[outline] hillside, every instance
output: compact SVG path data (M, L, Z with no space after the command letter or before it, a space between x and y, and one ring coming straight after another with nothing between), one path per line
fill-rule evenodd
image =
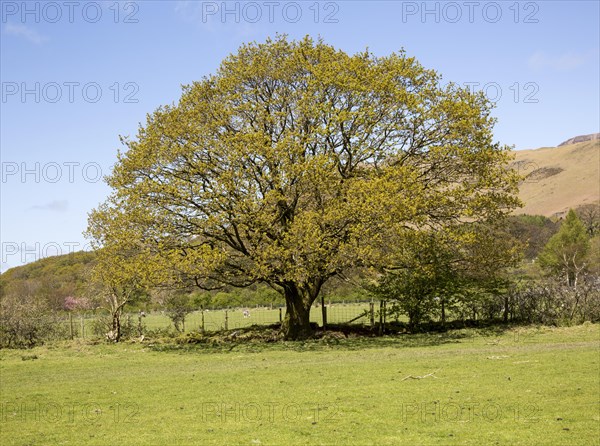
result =
M532 150L516 151L516 165L520 172L528 176L520 187L520 197L526 205L514 213L519 214L528 214L543 215L549 217L564 215L568 210L585 204L596 203L600 200L600 141L596 139L572 144L567 144L552 148L543 148Z
M12 268L0 275L0 298L11 293L22 294L26 293L44 296L53 307L60 308L66 296L80 296L84 291L87 278L95 257L93 252L81 251L63 255L47 257L21 266Z
M573 144L588 141L595 141L600 140L600 133L593 133L595 134L581 135L568 139L557 146L561 146Z

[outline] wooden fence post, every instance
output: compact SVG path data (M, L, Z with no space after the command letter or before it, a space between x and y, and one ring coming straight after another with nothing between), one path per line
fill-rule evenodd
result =
M280 306L279 311L279 322L282 323L282 309Z
M204 308L205 307L201 306L201 332L204 333L205 331L205 321Z
M72 313L70 310L69 314L69 318L70 332L70 337L72 340L74 336L73 329L73 322Z
M144 317L145 313L140 310L138 313L138 334L141 338L143 336L142 319Z
M322 308L322 320L323 330L326 330L327 326L327 306L323 305Z
M374 313L374 302L370 302L369 308L370 318L370 322L371 328L374 328L375 324Z
M385 301L381 299L380 303L379 318L379 336L383 335L384 331L385 319Z
M446 318L445 307L445 298L442 298L441 301L441 321L442 327L445 327Z
M224 327L225 330L228 330L228 310L225 310L225 314Z

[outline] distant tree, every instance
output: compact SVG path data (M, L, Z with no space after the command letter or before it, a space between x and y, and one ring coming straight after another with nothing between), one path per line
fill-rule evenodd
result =
M422 255L416 263L420 266L408 267L385 274L379 282L374 295L389 302L389 313L405 314L408 318L408 325L411 330L415 330L419 324L433 319L434 315L440 315L442 325L446 321L446 313L450 308L456 295L454 291L458 288L458 278L451 280L445 276L449 271L446 266L420 263L425 260Z
M153 299L163 308L173 324L175 329L179 332L183 332L185 329L185 320L188 314L194 311L194 309L191 297L183 291L162 289L152 291Z
M98 249L94 265L90 272L87 292L90 300L97 302L98 306L108 311L110 316L110 322L106 332L107 341L119 342L122 334L121 318L126 305L133 302L144 294L144 289L139 271L134 265L142 260L135 259L129 250L123 245L114 245L106 244L102 249Z
M587 232L590 237L593 237L600 234L600 205L597 203L591 203L579 207L576 211L579 218L582 222L586 228Z
M590 274L600 279L600 233L590 240L590 249L588 258L589 260L589 265L588 269Z
M570 286L576 287L579 274L585 270L588 265L588 254L590 246L590 240L585 227L572 208L568 213L558 232L550 239L539 256L539 261L541 266L551 273L555 274L562 275L566 284Z
M202 291L196 291L190 294L190 298L193 306L197 309L206 308L210 306L212 300L211 296L208 292Z
M507 268L516 265L520 258L521 245L512 237L497 226L460 224L451 231L420 233L399 252L396 266L388 269L374 288L375 294L382 298L390 300L397 310L409 316L409 325L414 329L417 324L430 317L435 312L439 312L442 323L446 321L446 311L453 306L474 308L481 307L481 303L473 301L486 293L497 294L501 284L505 282L505 272Z
M82 311L89 310L93 308L93 304L85 297L80 297L68 296L64 298L63 307L66 311Z
M309 38L293 42L282 36L264 43L243 45L238 52L224 60L217 73L186 87L178 104L162 107L150 115L135 140L122 139L128 150L120 156L108 183L114 190L106 203L90 214L91 233L99 246L138 243L140 270L152 269L146 279L153 281L180 281L210 290L227 286L242 287L261 282L277 290L285 298L286 312L281 331L288 340L311 336L310 309L325 282L348 268L386 264L396 248L391 243L422 229L437 229L464 219L479 221L497 218L511 212L519 203L516 196L518 175L507 167L511 158L510 149L493 142L491 105L484 95L441 81L441 77L402 52L380 58L367 51L351 55Z
M559 225L547 217L539 215L518 215L507 218L507 231L525 245L525 249L524 254L526 259L536 259L550 238L558 231Z

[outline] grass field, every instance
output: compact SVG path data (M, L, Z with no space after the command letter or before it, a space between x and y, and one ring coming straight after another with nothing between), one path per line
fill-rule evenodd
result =
M271 309L267 308L249 308L249 317L245 318L242 309L227 310L227 320L228 328L231 329L247 327L254 324L263 325L278 323L280 312L278 308ZM339 304L327 307L328 321L332 323L344 323L354 318L369 308L369 303L353 303L344 305ZM225 324L225 310L204 311L204 326L207 331L223 329ZM150 329L163 328L173 324L166 314L153 313L145 317L143 321L146 327ZM196 311L186 316L186 331L193 330L198 330L201 325L202 312ZM314 308L311 312L311 321L322 325L322 319L321 308ZM359 322L368 323L368 318L362 317ZM282 308L282 316L285 316L285 308ZM138 316L132 315L135 321Z
M600 445L600 325L587 324L568 328L462 330L450 333L374 338L324 339L300 343L242 344L230 349L201 346L150 345L135 343L89 345L79 342L21 350L0 350L1 395L0 445L68 445L256 444L491 445Z
M224 329L226 318L228 329L244 328L253 325L268 325L280 322L280 308L272 308L261 307L259 308L249 308L249 317L244 317L242 308L227 310L216 310L204 311L204 327L206 331L215 331ZM328 323L346 323L370 308L369 303L355 303L335 304L327 306ZM173 323L166 314L159 312L150 312L142 319L144 327L151 330L173 328ZM198 331L202 326L202 311L195 311L187 315L185 322L185 332ZM92 326L94 318L88 314L83 320L84 332L84 338L92 338ZM73 325L75 337L81 337L82 315L76 315L73 319ZM322 325L322 318L321 307L311 309L311 321ZM138 313L131 313L122 317L130 317L134 326L138 324ZM369 324L369 317L362 317L354 322ZM69 321L64 320L65 328L68 329ZM285 308L282 308L281 317L285 316ZM378 311L378 301L375 305L375 311Z

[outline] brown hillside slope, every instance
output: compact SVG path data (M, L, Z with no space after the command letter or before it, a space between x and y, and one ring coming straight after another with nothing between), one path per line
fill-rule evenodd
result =
M515 151L518 171L528 176L520 187L520 197L525 206L514 213L521 214L536 214L548 216L561 216L571 208L590 203L598 203L600 199L600 141L596 140L566 145L554 148L544 148L533 150Z
M587 141L591 141L600 140L600 133L593 133L595 134L581 135L568 139L557 146L561 146L573 144Z

